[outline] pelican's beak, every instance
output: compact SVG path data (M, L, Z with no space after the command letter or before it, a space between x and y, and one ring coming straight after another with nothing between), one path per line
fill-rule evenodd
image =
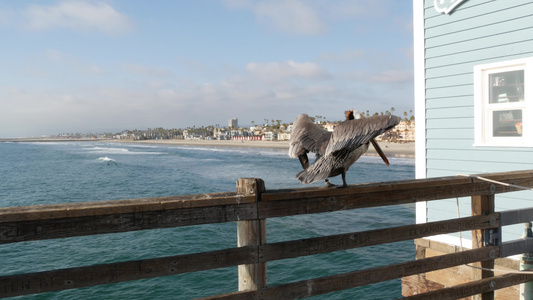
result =
M376 151L380 156L388 167L390 164L387 158L382 150L378 144L374 139L372 139L370 140Z

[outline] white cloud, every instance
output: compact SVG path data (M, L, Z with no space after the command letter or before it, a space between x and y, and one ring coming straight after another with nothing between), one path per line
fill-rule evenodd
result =
M72 54L63 52L56 49L47 49L41 54L37 55L30 60L27 64L26 70L28 71L28 75L42 78L47 77L51 78L54 77L73 79L80 75L99 76L104 75L107 73L100 65L84 60L84 59Z
M133 73L139 75L153 77L164 77L171 76L172 72L164 68L160 67L148 66L140 64L130 63L126 63L128 64L121 64L122 69L126 70L125 71Z
M366 0L338 0L333 3L329 0L229 0L223 0L226 6L233 9L243 9L251 11L260 23L285 33L291 34L310 35L322 34L328 30L330 24L345 20L356 19L373 20L385 17L395 10L395 5L406 5L404 2L396 3L391 0L370 1ZM372 24L375 22L371 21L360 25L367 31L366 23Z
M84 67L82 71L84 74L91 75L103 75L106 73L103 69L96 65L88 65Z
M269 25L274 27L278 30L293 34L319 34L324 32L326 28L325 24L319 19L314 9L300 1L294 0L286 0L282 1L277 1L273 2L269 1L265 1L257 4L254 8L254 12L261 22L265 22Z
M32 5L27 8L24 13L27 22L25 28L32 30L46 30L57 27L80 31L90 31L94 30L103 32L109 34L116 34L130 31L133 27L131 20L126 16L118 12L112 7L106 3L99 3L71 0L73 1L63 1L56 5L50 6Z
M320 55L319 59L326 62L341 63L341 64L352 63L356 63L361 61L364 57L365 52L361 49L357 49L359 50L346 50L336 53L328 52L330 53L324 53Z
M372 1L362 0L357 1L351 0L346 0L336 1L335 5L331 5L330 0L325 0L323 1L318 1L322 11L327 14L328 18L333 20L344 19L362 18L369 19L381 17L387 14L391 8L391 1L389 0Z
M407 83L413 81L413 74L411 71L395 70L385 70L380 72L368 75L366 80L370 82L395 83Z
M319 18L318 13L312 5L308 2L296 0L257 1L239 0L228 0L224 2L228 7L246 9L251 10L259 22L277 30L290 34L313 35L324 33L327 27L323 21Z
M331 76L327 71L316 64L311 62L300 63L290 60L289 61L283 62L256 63L254 62L247 64L246 69L249 73L262 80L269 81L281 81L290 78L321 79L327 78Z

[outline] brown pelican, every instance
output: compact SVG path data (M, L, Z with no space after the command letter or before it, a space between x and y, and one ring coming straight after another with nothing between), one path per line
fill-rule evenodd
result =
M346 121L342 122L336 126L333 132L329 132L313 122L307 114L299 115L293 125L290 141L289 156L293 158L298 157L304 170L295 176L304 184L311 183L321 180L325 180L327 186L332 186L327 178L342 175L343 187L347 187L346 178L346 173L351 165L368 150L370 142L387 165L390 165L384 153L374 139L379 135L395 127L400 121L399 117L391 115L370 117L355 119L352 109L346 113ZM317 158L313 165L309 166L308 151L316 154Z

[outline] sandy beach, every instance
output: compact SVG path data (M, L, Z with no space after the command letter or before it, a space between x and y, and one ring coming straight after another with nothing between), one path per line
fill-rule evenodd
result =
M163 144L170 145L193 146L218 147L238 147L261 148L267 148L288 149L289 145L288 141L248 141L226 140L143 140L139 141L125 140L108 140L108 142L138 143L149 144ZM380 146L387 156L408 157L414 157L415 151L415 143L401 143L379 142ZM371 146L370 146L366 155L377 155L375 149Z

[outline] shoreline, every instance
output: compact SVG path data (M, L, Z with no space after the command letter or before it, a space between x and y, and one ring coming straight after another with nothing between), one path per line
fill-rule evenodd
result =
M289 149L289 141L252 141L230 140L134 140L136 141L128 140L106 140L106 142L123 143L155 144L167 145L188 146L213 147L223 147L246 148L261 148L284 149ZM415 158L415 143L403 143L379 142L378 143L387 156L400 157L404 157ZM374 148L371 145L365 155L378 155Z
M127 140L105 139L37 139L29 138L27 139L0 139L0 142L97 142L120 143L143 144L173 145L180 146L218 147L249 148L289 149L289 141L263 141L219 140ZM415 158L415 143L393 143L380 141L378 143L387 156L396 157L400 157ZM366 154L374 156L378 154L371 145Z

